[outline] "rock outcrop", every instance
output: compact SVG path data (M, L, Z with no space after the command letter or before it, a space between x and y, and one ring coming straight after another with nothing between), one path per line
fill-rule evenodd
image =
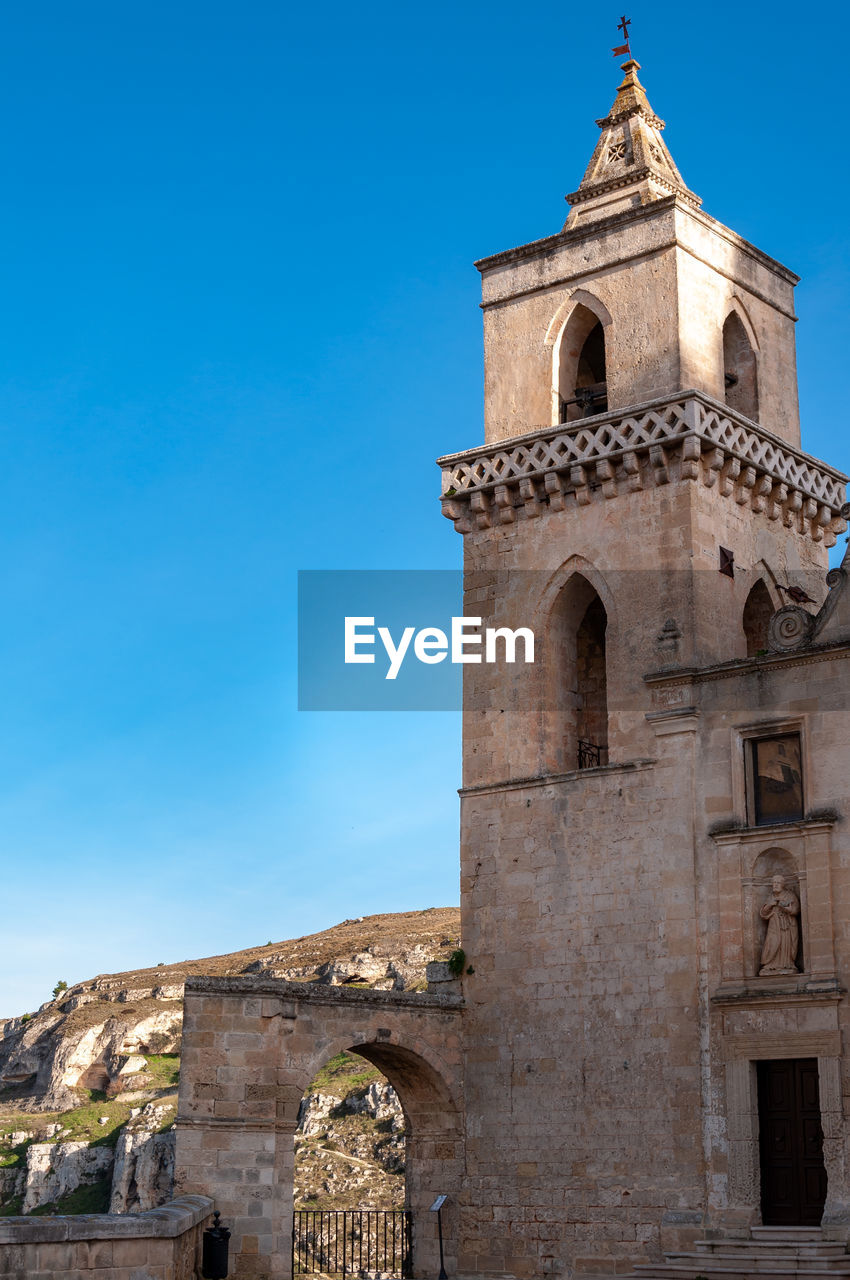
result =
M132 1088L144 1088L145 1052L175 1052L179 1046L182 1023L182 998L158 999L152 995L136 1002L96 999L78 1003L73 999L52 1005L25 1022L15 1018L0 1039L0 1086L26 1110L63 1111L79 1105L81 1090L100 1091L111 1097Z
M111 1176L114 1152L108 1147L91 1145L85 1142L60 1142L56 1143L37 1143L30 1145L27 1151L24 1198L22 1208L24 1215L47 1204L54 1204L84 1186L90 1186Z
M144 1212L165 1203L171 1196L173 1187L175 1134L173 1128L160 1132L161 1125L173 1119L173 1108L152 1103L147 1106L122 1129L115 1152L109 1213L133 1213Z
M297 1208L381 1208L402 1207L404 1203L405 1125L402 1109L395 1090L382 1078L370 1082L366 1088L355 1088L342 1097L315 1093L306 1095L302 1102L295 1138L295 1203Z

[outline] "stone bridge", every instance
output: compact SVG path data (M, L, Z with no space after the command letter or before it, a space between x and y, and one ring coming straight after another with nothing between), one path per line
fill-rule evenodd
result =
M448 1269L454 1270L456 1200L464 1169L461 1086L460 995L334 988L255 977L193 978L187 980L177 1130L175 1193L209 1195L232 1230L231 1272L243 1277L283 1278L290 1276L295 1132L301 1098L321 1066L344 1049L361 1054L385 1074L399 1096L407 1124L407 1204L414 1212L414 1275L438 1273L435 1216L426 1212L438 1193L450 1194L444 1215Z

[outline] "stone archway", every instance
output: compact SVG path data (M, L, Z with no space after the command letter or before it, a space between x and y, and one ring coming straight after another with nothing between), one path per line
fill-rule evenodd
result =
M209 1194L232 1230L232 1269L241 1276L285 1280L289 1277L294 1165L293 1140L301 1097L321 1064L342 1050L355 1052L373 1062L396 1089L407 1119L407 1201L414 1214L414 1276L435 1273L437 1262L435 1227L427 1210L438 1192L452 1197L444 1220L448 1261L453 1259L456 1235L454 1215L464 1167L459 1019L462 1002L459 996L343 989L297 984L264 978L191 978L186 985L181 1079L178 1109L175 1185L179 1194Z

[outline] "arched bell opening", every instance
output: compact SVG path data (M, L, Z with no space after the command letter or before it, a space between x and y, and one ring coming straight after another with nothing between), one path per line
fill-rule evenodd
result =
M723 325L723 354L725 399L728 406L753 421L758 421L759 409L756 354L745 327L738 313L732 310Z
M566 423L604 412L608 409L605 333L603 323L594 312L582 304L578 304L571 314L561 338L559 368L559 392L560 422Z

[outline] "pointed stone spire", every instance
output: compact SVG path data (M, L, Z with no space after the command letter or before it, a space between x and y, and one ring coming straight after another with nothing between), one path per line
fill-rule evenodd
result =
M666 125L654 113L638 76L639 64L631 58L621 66L625 74L609 115L597 121L601 135L579 189L565 198L571 206L565 229L602 219L636 206L644 205L675 194L697 208L702 201L687 188L660 133Z

